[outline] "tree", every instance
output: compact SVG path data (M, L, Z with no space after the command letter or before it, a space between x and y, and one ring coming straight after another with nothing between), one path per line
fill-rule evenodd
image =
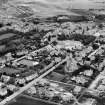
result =
M71 53L68 57L67 63L65 67L65 72L67 73L71 73L78 69L77 61L72 57L72 55Z

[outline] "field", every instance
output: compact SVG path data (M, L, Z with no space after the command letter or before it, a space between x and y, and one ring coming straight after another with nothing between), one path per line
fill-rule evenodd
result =
M17 34L10 33L6 33L8 34L4 34L0 35L0 40L4 40L5 39L10 38L16 35Z
M15 102L12 102L7 105L55 105L50 103L49 103L41 101L42 100L38 100L31 98L23 96L19 96L16 100Z
M80 14L78 13L73 12L69 9L91 9L89 8L99 9L103 8L104 9L105 7L103 3L96 3L95 1L85 0L81 0L81 2L78 0L72 1L74 0L61 0L63 1L57 0L22 0L24 1L18 0L10 0L5 7L2 7L6 9L6 12L4 9L3 12L5 11L7 14L15 16L26 17L33 15L36 17L46 17L50 16L63 15L61 14L66 15L76 15L76 16Z

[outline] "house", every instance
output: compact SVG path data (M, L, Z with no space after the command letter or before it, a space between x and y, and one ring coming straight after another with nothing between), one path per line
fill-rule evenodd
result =
M19 64L27 65L28 67L35 66L39 64L39 62L30 60L25 59L21 59L23 60L19 61Z
M72 93L66 92L65 92L61 94L61 97L63 101L68 102L74 99Z
M71 40L73 41L67 40L65 41L58 41L58 45L57 43L56 48L61 49L63 48L67 50L72 50L70 51L75 50L81 50L83 48L83 44L82 43L78 41L75 41Z
M102 82L101 84L105 85L105 77L104 79L103 77Z
M31 57L33 56L27 55L26 59L28 60L32 60L33 58Z
M95 37L99 37L101 34L99 32L95 32L97 33L93 34Z
M73 81L74 81L79 84L84 84L88 82L88 79L84 76L78 76L76 77L74 76L70 79Z
M59 86L57 83L55 83L51 82L50 85L51 87L56 88Z
M89 98L85 101L87 102L85 102L80 105L96 105L97 103L97 101L95 99Z
M76 94L77 94L81 92L82 88L81 86L75 86L74 90L72 91Z
M11 77L6 75L2 75L1 78L2 81L6 83L9 82Z
M15 85L9 84L8 86L7 84L7 89L8 89L13 92L18 89L17 88Z
M11 53L7 53L5 56L7 61L13 60L15 58L13 58Z
M16 74L21 72L21 70L13 68L5 67L1 69L0 68L0 73L6 73L8 75Z
M86 70L82 73L87 76L92 76L93 74L93 70Z
M38 82L39 85L40 83L43 87L45 84L49 84L49 81L46 79L40 79Z
M1 88L3 87L0 87L0 97L3 97L7 95L8 93L7 88L5 87Z
M46 97L53 98L55 95L55 89L53 88L48 88L45 92Z
M31 87L27 90L27 94L28 93L32 95L37 93L35 92L37 92L35 87L33 86Z
M104 91L105 93L105 85L99 85L97 88L98 91Z
M4 64L6 61L6 59L1 57L0 58L0 64Z
M36 73L25 77L26 81L28 82L38 77L38 74Z
M3 82L0 82L0 87L1 87L5 84Z
M17 51L16 54L17 56L21 56L29 53L28 52L27 50L23 50L21 51Z
M26 82L27 81L23 78L16 78L15 80L15 84L24 85Z
M13 67L17 67L21 64L19 62L13 61L12 64Z

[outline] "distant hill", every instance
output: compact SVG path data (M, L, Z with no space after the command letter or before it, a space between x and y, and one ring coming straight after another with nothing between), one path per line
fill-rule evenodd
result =
M88 9L95 8L93 9L97 8L95 9L101 8L105 8L105 6L104 5L99 3L100 4L95 3L95 1L93 0L0 0L0 4L7 4L3 7L7 8L5 13L9 14L10 15L17 16L18 18L31 16L32 15L36 17L36 16L39 17L49 17L59 15L72 15L70 16L74 15L77 16L81 15L81 14L77 12L71 11L71 9Z
M8 2L8 0L0 0L0 5L4 4Z

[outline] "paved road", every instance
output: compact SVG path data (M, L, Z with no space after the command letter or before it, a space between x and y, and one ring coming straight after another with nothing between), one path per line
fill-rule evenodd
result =
M102 74L105 72L105 71L102 71L91 84L89 87L89 89L94 89L96 86L99 80L103 79L104 77L105 79L105 75Z
M47 71L39 77L35 79L29 83L25 86L21 88L21 89L10 96L5 99L1 102L0 101L0 105L5 105L5 104L13 99L22 93L29 88L38 81L44 77L58 67L58 66L67 61L67 58L66 58L60 62Z
M13 60L12 62L18 62L19 60L21 60L25 58L29 55L30 55L45 49L47 48L47 46L44 47L34 51L31 52L21 57ZM0 68L4 68L5 67L5 64L4 65L0 66ZM8 63L9 61L7 61ZM6 63L6 62L5 62Z

